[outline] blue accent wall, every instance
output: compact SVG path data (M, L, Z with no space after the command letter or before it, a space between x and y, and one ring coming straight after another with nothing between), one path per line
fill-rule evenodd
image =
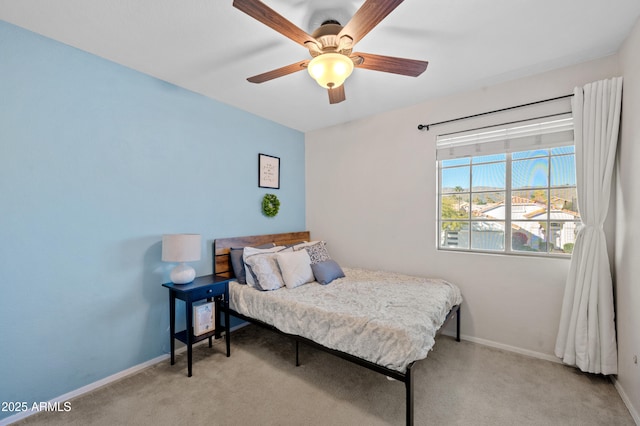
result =
M0 20L0 401L40 402L51 399L169 352L168 291L161 286L173 265L160 262L162 233L199 233L203 235L202 261L192 263L199 276L211 273L212 241L219 237L305 230L304 134L30 32ZM258 153L281 157L281 190L268 190L257 187ZM279 215L272 219L260 214L261 197L268 192L276 193L282 203Z

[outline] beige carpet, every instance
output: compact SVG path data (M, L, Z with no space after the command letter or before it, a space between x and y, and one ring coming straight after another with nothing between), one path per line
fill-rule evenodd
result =
M71 401L71 412L40 413L23 420L20 424L67 425L403 425L405 420L405 392L403 383L388 380L384 376L301 344L301 367L295 367L295 354L292 340L252 325L232 333L232 358L225 358L223 340L217 341L212 349L203 344L194 349L193 378L186 377L186 353L181 354L173 367L167 361ZM582 374L573 368L463 341L458 343L448 336L439 336L433 351L414 366L415 425L634 425L633 420L610 381L600 376Z

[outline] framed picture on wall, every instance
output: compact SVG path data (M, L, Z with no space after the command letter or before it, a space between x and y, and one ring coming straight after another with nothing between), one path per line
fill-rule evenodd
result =
M264 154L259 154L259 168L258 172L259 176L259 187L265 188L280 189L280 158Z

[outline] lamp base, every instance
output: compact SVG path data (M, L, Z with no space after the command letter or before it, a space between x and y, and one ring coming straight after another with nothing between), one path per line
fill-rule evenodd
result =
M178 284L184 284L192 282L195 278L196 274L194 268L184 263L181 263L173 269L170 274L170 278L173 283Z

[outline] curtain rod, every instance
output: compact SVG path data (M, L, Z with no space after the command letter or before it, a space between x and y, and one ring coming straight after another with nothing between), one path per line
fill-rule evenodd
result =
M571 94L547 99L528 103L509 107L504 108L491 111L458 118L443 121L434 123L426 124L420 124L417 126L418 130L430 130L430 127L443 124L477 117L495 113L538 104L562 99L572 97L575 95Z

